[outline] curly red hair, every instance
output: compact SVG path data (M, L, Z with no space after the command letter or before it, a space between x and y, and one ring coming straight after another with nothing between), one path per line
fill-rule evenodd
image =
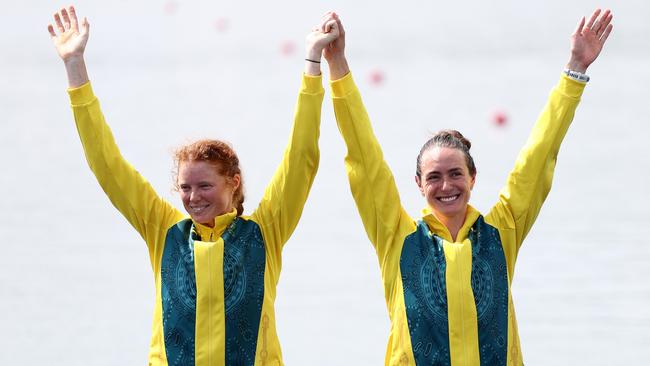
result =
M181 162L186 161L202 161L210 163L216 168L218 173L228 179L232 179L237 173L240 177L240 184L233 194L233 203L237 210L237 216L242 215L243 211L244 194L243 187L243 180L239 164L239 160L233 148L227 142L205 139L196 141L178 148L174 153L175 168L174 173L175 182L177 182L179 167Z

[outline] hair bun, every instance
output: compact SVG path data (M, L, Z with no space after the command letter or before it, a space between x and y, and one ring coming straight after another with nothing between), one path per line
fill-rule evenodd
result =
M449 130L442 130L438 132L434 135L434 139L445 140L457 139L458 140L468 149L466 150L470 150L471 146L471 142L460 133L459 131L455 130L447 129Z

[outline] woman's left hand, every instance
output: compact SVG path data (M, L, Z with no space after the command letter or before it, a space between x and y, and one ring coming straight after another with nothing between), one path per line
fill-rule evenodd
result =
M613 27L611 21L613 16L610 10L606 10L601 14L601 9L596 9L587 23L585 17L582 17L575 31L571 37L571 57L567 65L567 68L574 71L585 73L587 69L596 59L599 55Z
M305 73L309 75L320 75L320 62L324 48L326 47L340 36L340 32L336 20L332 17L331 13L327 13L323 18L320 24L314 27L310 33L306 36L306 56Z
M326 13L321 22L321 23L314 27L310 33L306 36L306 56L313 60L320 61L323 49L333 41L339 37L339 28L335 19L333 18L332 13Z

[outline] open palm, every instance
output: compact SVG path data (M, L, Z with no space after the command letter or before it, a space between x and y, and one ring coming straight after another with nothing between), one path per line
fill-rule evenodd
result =
M54 18L58 35L53 25L49 23L48 29L53 43L60 57L65 61L71 58L84 56L83 55L89 36L89 24L86 18L83 19L80 27L74 7L71 6L67 9L63 8L58 12L54 14Z
M610 11L606 10L600 17L601 9L596 9L587 23L585 25L585 19L583 16L571 38L571 59L570 63L573 68L580 69L575 71L584 72L589 65L594 62L600 53L613 27L610 23L613 17Z

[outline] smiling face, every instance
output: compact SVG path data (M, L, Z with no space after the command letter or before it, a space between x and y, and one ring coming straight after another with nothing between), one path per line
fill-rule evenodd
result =
M177 186L185 209L194 221L210 227L214 227L214 217L230 212L234 208L233 197L233 192L239 187L240 181L240 177L237 173L233 178L228 178L220 174L217 167L213 164L203 161L180 161L178 170Z
M416 181L422 194L426 199L429 206L437 218L445 223L454 220L464 220L468 203L475 180L475 175L470 174L464 153L459 149L444 147L434 147L427 150L422 154L420 167L421 175L416 177Z

